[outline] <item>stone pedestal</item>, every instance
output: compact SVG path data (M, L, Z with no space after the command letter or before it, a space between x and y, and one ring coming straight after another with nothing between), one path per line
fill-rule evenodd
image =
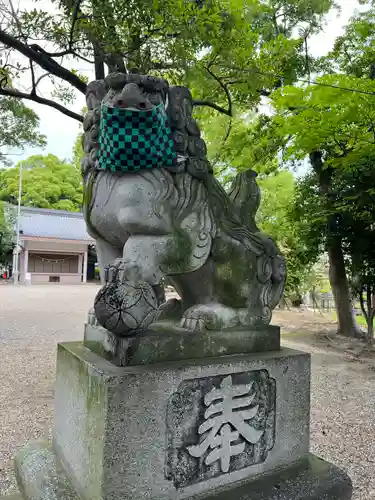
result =
M133 360L125 366L117 366L81 343L67 343L58 345L54 428L52 447L46 444L30 445L16 457L16 471L23 498L31 500L169 500L198 498L210 499L289 500L351 499L351 484L349 478L339 469L309 454L310 383L310 355L288 349L257 353L246 353L251 342L244 342L243 348L237 340L230 344L230 337L217 336L216 351L221 341L225 354L231 345L231 355L212 355L213 344L202 344L201 356L191 359L185 332L175 332L182 338L168 350L168 332L155 340L154 333L132 346L132 357L122 356L123 362ZM147 339L164 349L147 350ZM174 351L179 361L166 361L166 356ZM199 345L199 334L189 333L195 340L189 345ZM142 363L142 352L147 352L148 365ZM249 339L258 334L248 331Z

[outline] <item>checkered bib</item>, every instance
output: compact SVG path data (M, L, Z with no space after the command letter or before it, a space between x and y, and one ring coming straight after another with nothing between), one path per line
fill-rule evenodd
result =
M137 111L125 108L112 107L102 104L100 125L99 142L98 169L129 172L172 166L176 164L177 157L172 136L164 106L160 105L150 110L143 110Z

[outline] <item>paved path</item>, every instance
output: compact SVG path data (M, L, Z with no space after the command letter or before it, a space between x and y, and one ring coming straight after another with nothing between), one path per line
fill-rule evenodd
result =
M52 422L53 391L56 342L81 339L83 335L83 325L97 289L94 285L69 286L55 285L30 287L5 285L0 287L0 380L2 386L0 396L0 494L14 491L15 483L12 471L12 455L30 439L49 439ZM287 346L309 350L313 353L312 402L312 450L321 456L349 470L356 487L354 500L375 500L375 373L369 364L356 362L349 363L343 355L302 344L295 335L284 342Z

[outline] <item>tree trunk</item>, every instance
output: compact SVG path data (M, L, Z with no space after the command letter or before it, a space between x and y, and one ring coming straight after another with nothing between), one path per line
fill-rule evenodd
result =
M373 345L374 336L374 332L373 323L374 316L372 315L368 325L367 340L368 345L371 346Z
M372 307L369 313L367 319L366 317L367 323L367 344L372 347L374 343L374 321L375 311Z
M372 346L373 344L374 329L373 328L374 315L373 300L373 296L372 289L371 285L367 285L367 311L368 315L367 320L367 342L369 346Z
M347 277L340 235L335 231L335 214L327 216L327 232L326 245L329 261L329 278L332 291L335 301L335 305L337 314L338 328L337 334L353 337L361 336L361 331L354 316L349 285ZM328 202L331 188L333 171L329 166L324 165L323 154L321 151L313 151L310 155L310 161L313 169L317 176L322 202Z
M361 333L354 316L350 292L346 272L343 253L342 251L340 238L336 236L337 237L331 237L327 243L327 249L329 260L329 278L334 298L337 315L338 327L338 334L339 334L351 337L357 337L361 335Z
M105 70L103 58L97 44L93 45L94 49L94 59L95 75L95 79L98 80L104 80L105 76Z

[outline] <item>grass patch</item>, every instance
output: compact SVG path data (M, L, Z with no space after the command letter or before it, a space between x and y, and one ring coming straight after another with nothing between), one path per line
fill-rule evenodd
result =
M367 328L367 324L366 320L362 314L360 315L355 317L357 322L360 326L363 326ZM335 311L332 315L333 320L337 322L337 315Z
M289 331L285 328L287 327L282 327L280 331L280 335L283 336L295 336L306 335L306 330L305 332L297 330L298 331Z
M356 319L359 325L364 326L365 326L367 327L367 323L365 318L361 315L362 316L357 316Z

